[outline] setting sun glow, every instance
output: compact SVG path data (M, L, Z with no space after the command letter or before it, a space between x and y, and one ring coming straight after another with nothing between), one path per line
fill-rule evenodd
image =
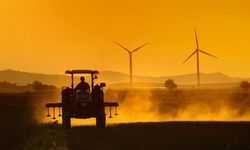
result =
M249 57L250 51L250 32L249 28L250 24L250 1L246 0L223 0L219 1L215 0L190 0L192 1L180 0L173 1L165 0L142 0L138 1L128 0L107 0L103 1L99 0L86 1L76 0L72 1L62 0L40 0L36 1L30 0L14 0L0 1L0 47L1 51L0 64L0 69L14 69L24 71L44 73L62 74L66 68L85 68L103 70L111 70L128 73L128 55L113 43L117 41L129 48L133 49L148 41L150 43L134 55L134 74L151 76L172 75L190 73L195 72L195 57L185 65L181 64L195 48L194 26L196 26L200 43L200 48L219 57L221 59L213 60L206 56L201 56L201 72L221 72L236 77L250 77L250 71L246 69L250 61Z

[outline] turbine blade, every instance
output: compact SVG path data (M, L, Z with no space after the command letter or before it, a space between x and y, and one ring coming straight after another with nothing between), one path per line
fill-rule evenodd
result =
M194 28L195 34L195 36L197 49L199 49L198 37L197 34L196 27Z
M195 50L183 63L183 64L187 62L196 52L197 54L197 50Z
M202 50L197 50L200 52L210 56L217 59L219 58L215 56L206 52Z
M131 53L135 52L143 47L149 43L146 43L137 48L130 52L133 52Z
M115 41L113 42L125 50L129 53L132 53L130 51L119 43Z

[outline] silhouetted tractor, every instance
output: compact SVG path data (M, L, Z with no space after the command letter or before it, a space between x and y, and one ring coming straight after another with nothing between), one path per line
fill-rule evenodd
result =
M105 128L106 124L106 120L105 107L109 107L110 113L110 118L112 118L111 112L113 106L115 109L115 115L117 115L117 111L118 103L116 102L105 102L104 99L104 93L103 88L107 85L104 83L100 83L100 85L96 84L95 86L94 81L97 77L97 74L99 74L99 72L95 70L68 70L64 73L69 75L70 73L72 82L71 83L71 87L66 87L62 89L61 96L61 103L47 103L46 106L47 110L48 108L48 113L47 117L50 117L50 109L54 110L53 111L53 115L52 119L56 119L55 114L55 109L58 108L59 112L58 116L62 116L62 126L66 128L70 128L71 126L71 118L85 119L94 117L95 119L96 117L96 127L99 128ZM79 94L75 89L74 91L74 75L77 74L85 74L90 75L91 81L90 91L87 95L81 96ZM62 110L62 115L61 112L61 108Z

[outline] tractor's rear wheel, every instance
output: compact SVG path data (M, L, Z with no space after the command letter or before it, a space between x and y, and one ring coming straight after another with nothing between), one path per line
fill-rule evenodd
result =
M70 129L71 127L71 121L70 114L68 112L64 112L62 116L62 126L67 129Z
M106 127L106 116L104 112L102 113L100 113L96 118L96 127L101 129Z

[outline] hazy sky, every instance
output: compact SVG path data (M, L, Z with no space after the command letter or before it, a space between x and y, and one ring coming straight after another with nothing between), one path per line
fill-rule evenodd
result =
M46 73L58 73L62 74L66 69L76 69L85 68L103 70L110 70L128 73L128 57L127 53L112 42L116 40L131 50L146 42L151 43L134 54L134 73L140 75L151 75L156 76L192 73L196 71L195 64L195 56L183 66L182 62L191 54L195 47L194 30L195 25L197 28L200 44L200 48L221 58L217 60L204 55L201 56L201 72L222 72L232 76L250 77L250 43L250 0L188 0L132 0L1 0L0 5L0 70L9 68L24 71Z

